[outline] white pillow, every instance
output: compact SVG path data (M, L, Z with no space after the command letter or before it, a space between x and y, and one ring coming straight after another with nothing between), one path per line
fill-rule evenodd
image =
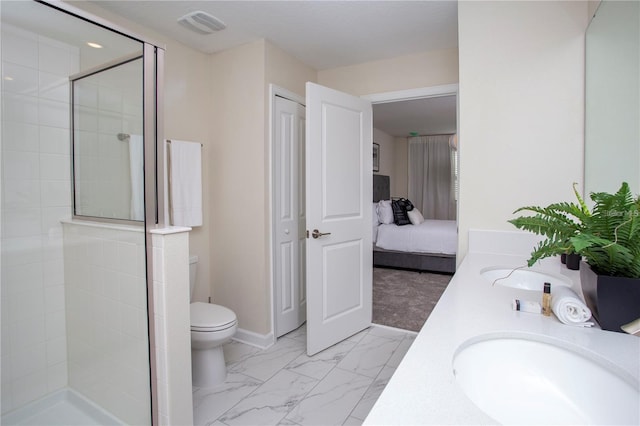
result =
M378 214L379 222L383 224L390 224L394 223L393 211L391 205L391 200L380 200L378 204L378 210L377 208Z
M380 223L378 216L377 207L378 207L378 203L373 203L372 208L373 206L372 215L372 223L374 227L378 226Z
M412 210L407 212L409 219L413 226L414 225L418 225L424 222L424 218L420 211L416 208L414 207Z

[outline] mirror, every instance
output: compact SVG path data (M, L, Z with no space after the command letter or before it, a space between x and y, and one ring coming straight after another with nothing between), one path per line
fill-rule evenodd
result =
M640 2L603 1L600 4L586 32L585 143L585 195L594 192L616 192L623 181L628 182L633 193L640 193Z

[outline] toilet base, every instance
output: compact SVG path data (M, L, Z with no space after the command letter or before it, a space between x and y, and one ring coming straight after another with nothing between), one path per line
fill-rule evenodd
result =
M213 348L203 349L192 349L192 385L196 387L209 388L224 383L227 373L222 346L218 346Z

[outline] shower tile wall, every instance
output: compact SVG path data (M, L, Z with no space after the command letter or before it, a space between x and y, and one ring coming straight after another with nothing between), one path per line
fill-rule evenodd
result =
M128 424L150 424L150 386L148 341L144 228L140 226L122 226L76 221L72 223L64 223L64 265L65 269L69 386L95 402Z
M191 355L189 297L189 228L179 227L151 230L153 250L153 276L155 325L156 379L158 395L158 424L162 426L169 425L193 425L193 417L191 367Z
M2 54L2 211L1 258L2 272L1 289L2 311L1 327L2 413L67 385L67 356L65 330L65 301L61 219L70 217L70 182L68 76L78 71L79 61L77 50L65 44L4 24L1 32Z

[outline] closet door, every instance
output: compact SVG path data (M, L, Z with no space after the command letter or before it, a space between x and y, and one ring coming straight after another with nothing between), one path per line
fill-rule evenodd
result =
M274 122L274 179L275 197L274 201L275 241L274 257L275 279L275 334L279 337L299 327L306 319L306 261L305 251L306 247L305 230L305 162L304 158L305 144L305 110L301 104L276 96Z

